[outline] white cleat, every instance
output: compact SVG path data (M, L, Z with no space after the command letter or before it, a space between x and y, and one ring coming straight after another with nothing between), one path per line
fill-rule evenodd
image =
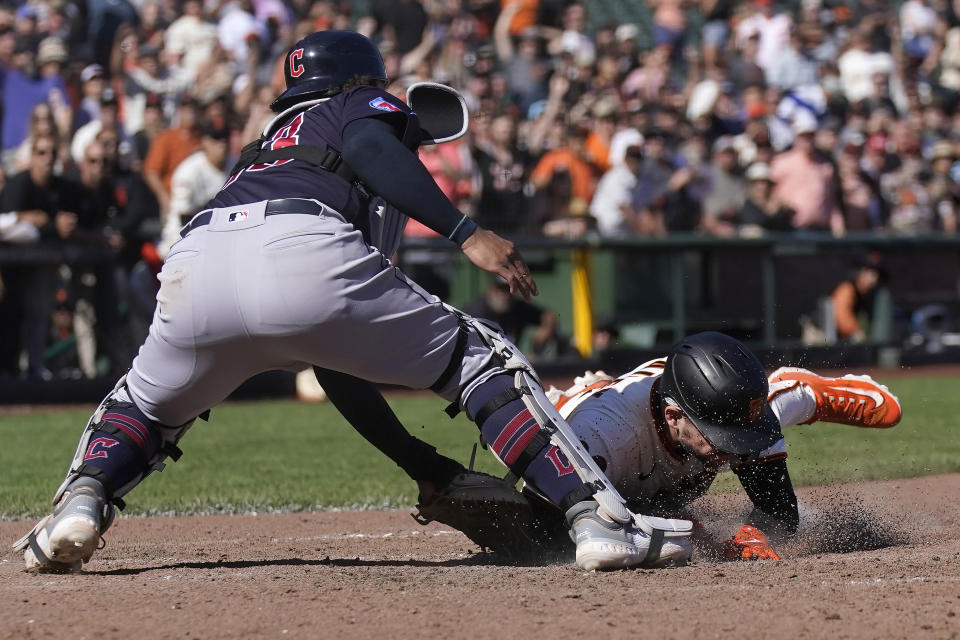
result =
M617 569L633 567L655 568L685 565L692 555L692 544L690 538L691 524L687 521L636 516L633 524L623 525L605 517L595 500L585 500L571 507L566 514L571 536L576 545L576 564L587 571L602 569Z
M83 563L89 560L101 544L101 525L106 503L101 492L81 482L72 486L54 509L53 513L40 520L30 532L13 544L13 548L24 552L25 569L40 572L71 572L80 570Z

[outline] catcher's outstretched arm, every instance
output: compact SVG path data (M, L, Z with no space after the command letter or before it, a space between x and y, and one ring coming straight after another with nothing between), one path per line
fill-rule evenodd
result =
M314 373L332 403L357 432L405 471L413 480L431 482L438 486L445 486L465 468L459 463L438 453L435 448L411 435L404 427L374 384L347 374L314 366Z

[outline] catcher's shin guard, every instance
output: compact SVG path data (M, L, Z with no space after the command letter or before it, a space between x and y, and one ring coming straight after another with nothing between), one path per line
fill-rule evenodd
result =
M142 413L132 401L126 389L124 376L101 403L90 419L83 433L66 477L54 497L54 504L58 503L64 491L77 477L86 476L95 478L103 484L109 500L121 509L125 506L121 498L153 471L161 471L167 458L178 460L182 453L176 445L192 424L192 420L175 428L153 421Z

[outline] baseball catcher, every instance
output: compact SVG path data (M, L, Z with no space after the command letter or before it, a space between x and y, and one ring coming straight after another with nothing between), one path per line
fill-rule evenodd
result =
M448 91L426 88L425 125L409 106L386 91L387 77L380 53L369 39L355 32L328 30L308 35L292 47L283 61L287 89L270 105L276 114L257 140L247 144L222 189L183 227L162 268L156 310L148 335L131 367L90 417L50 513L14 544L30 569L75 570L93 556L124 497L148 475L181 456L179 444L191 425L251 376L271 369L301 370L311 365L365 380L434 391L475 422L493 451L518 476L564 513L577 543L577 562L586 569L685 563L691 553L690 522L634 514L545 395L532 367L500 332L447 306L408 279L382 251L398 228L388 212L402 212L457 244L472 264L509 282L511 293L537 295L537 286L513 243L479 226L450 203L415 154L419 145L456 137L464 129L462 101Z

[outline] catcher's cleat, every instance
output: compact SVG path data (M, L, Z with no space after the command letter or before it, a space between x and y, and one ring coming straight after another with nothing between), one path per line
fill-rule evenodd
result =
M105 499L102 485L91 478L81 477L71 484L53 511L38 522L30 532L13 544L13 548L24 553L25 569L41 572L71 572L80 570L83 563L89 560L102 541L101 534L112 522L113 508Z
M901 418L901 408L897 397L892 394L886 386L878 383L868 376L848 374L840 378L831 378L823 377L801 368L784 367L777 370L770 377L770 382L789 381L797 381L811 389L816 397L816 411L807 424L817 421L833 422L861 427L888 428L895 426Z
M665 537L663 532L675 521L643 516L635 516L646 519L648 525L656 527L650 535L632 524L622 525L605 516L596 501L591 499L577 503L567 511L566 517L570 527L570 535L576 545L576 564L585 570L612 569L635 567L655 568L685 565L692 555L692 543L688 535L677 537Z
M523 555L535 548L528 531L533 519L530 503L509 483L502 479L472 470L465 470L452 479L450 483L427 496L421 495L414 518L422 526L434 521L440 522L460 531L481 548L512 556Z

